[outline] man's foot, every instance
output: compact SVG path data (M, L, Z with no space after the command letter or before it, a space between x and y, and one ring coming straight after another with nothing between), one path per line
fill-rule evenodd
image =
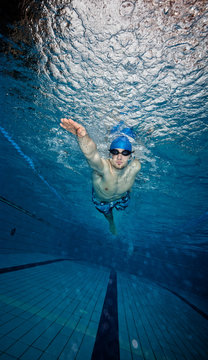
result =
M111 232L113 235L117 235L117 232L114 222L110 222L112 223L109 223L109 227Z

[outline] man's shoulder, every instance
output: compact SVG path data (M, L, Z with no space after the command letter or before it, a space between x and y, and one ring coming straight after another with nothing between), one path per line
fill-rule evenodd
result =
M136 174L139 170L140 172L141 166L141 164L139 160L138 159L134 159L129 163L131 164L129 164L132 170L135 171Z
M100 160L102 164L103 168L102 171L102 175L103 175L107 172L109 171L110 163L109 165L109 160L104 158L100 158ZM94 168L94 172L97 173L97 172Z
M102 158L103 163L105 167L109 169L110 167L111 169L112 164L111 166L111 162L109 158L108 159L104 158Z

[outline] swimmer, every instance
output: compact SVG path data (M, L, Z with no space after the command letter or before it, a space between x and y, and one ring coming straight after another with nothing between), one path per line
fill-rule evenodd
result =
M93 171L92 178L93 185L92 196L92 200L97 210L104 214L105 218L108 220L111 233L115 235L117 234L113 216L113 208L120 210L124 210L128 205L130 196L129 194L134 183L137 173L141 170L141 165L138 159L131 159L133 151L132 150L132 145L126 136L120 136L112 141L109 152L112 158L106 159L101 158L98 152L97 147L86 131L85 127L70 119L62 118L60 126L78 137L77 138L80 147L89 164Z

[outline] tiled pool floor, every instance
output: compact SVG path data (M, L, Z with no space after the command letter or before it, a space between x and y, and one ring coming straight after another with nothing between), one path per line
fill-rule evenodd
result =
M82 360L91 359L99 326L106 326L100 322L104 302L109 284L110 270L72 261L64 261L11 272L0 274L0 359L20 359L24 360L47 359L53 360L57 359ZM198 360L207 359L208 329L206 320L183 301L161 287L131 275L117 272L117 309L119 337L119 356L121 360L135 359L156 360Z

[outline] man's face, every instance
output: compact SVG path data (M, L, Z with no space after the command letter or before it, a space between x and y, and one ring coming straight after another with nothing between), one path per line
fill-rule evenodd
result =
M112 155L112 158L111 162L113 166L117 169L122 169L128 165L128 160L129 160L131 155L126 156L122 155L122 151L125 149L121 149L117 148L115 149L119 151L119 154L117 155Z

